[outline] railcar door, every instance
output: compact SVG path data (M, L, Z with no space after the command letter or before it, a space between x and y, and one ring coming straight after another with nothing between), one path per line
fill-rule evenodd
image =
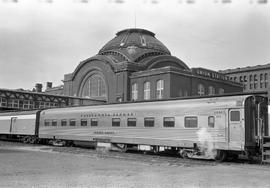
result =
M17 117L11 117L10 126L10 132L9 130L10 133L14 132L14 128L17 126L15 126L17 119Z
M229 150L241 150L243 145L242 140L243 142L243 129L244 129L242 125L243 124L243 120L242 116L241 109L230 109L229 112L229 127L228 132L229 130L228 137Z

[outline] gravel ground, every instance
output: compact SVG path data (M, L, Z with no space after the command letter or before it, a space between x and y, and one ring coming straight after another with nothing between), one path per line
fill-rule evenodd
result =
M180 159L175 157L167 156L146 155L135 153L126 153L99 151L89 149L75 148L60 148L39 145L35 146L18 143L0 142L0 187L118 187L123 188L130 187L139 188L160 187L226 187L270 187L270 165L249 164L241 162L236 163L230 162L220 164L213 161L193 160Z

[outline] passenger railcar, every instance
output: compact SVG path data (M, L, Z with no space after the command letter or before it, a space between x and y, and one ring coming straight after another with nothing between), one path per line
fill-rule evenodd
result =
M19 111L17 112L0 113L0 138L5 139L19 139L24 142L27 143L35 143L38 139L39 115L39 111Z
M267 100L263 97L252 95L241 95L237 96L230 96L177 100L116 104L92 106L61 108L43 110L40 114L39 139L71 141L82 141L100 144L108 143L110 145L124 150L130 148L160 150L166 148L170 148L178 151L182 156L224 159L227 154L236 155L243 153L250 155L254 155L260 151L262 135L269 135L267 116Z

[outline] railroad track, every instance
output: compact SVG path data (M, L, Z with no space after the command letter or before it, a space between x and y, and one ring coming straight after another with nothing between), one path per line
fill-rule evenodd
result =
M58 147L38 144L34 145L30 144L26 144L18 142L0 141L0 146L15 148L20 149L24 149L29 150L55 152L67 154L81 155L86 157L97 158L108 158L119 159L128 161L132 161L144 163L151 165L179 166L191 167L194 166L215 166L221 164L213 160L193 159L184 159L175 154L169 153L164 152L155 154L150 152L130 151L124 152L110 151L103 149L96 150L87 148L77 147ZM239 159L233 161L223 162L222 165L236 165L249 164L260 165L260 161L250 161L246 159Z
M160 153L156 154L149 152L132 151L122 152L111 151L103 150L99 150L89 149L77 147L55 147L54 146L53 151L62 153L77 154L82 155L87 157L104 158L111 158L124 160L131 161L135 161L144 163L152 165L156 165L179 166L184 166L188 167L197 166L215 166L220 164L222 164L213 160L195 159L184 159L179 157L179 155L167 153ZM250 161L246 159L241 158L237 160L228 161L221 163L224 165L239 165L248 164L261 165L260 161L254 160L256 161Z
M180 158L175 155L163 153L158 154L138 152L133 151L131 152L129 151L124 153L120 152L110 151L105 151L89 149L79 148L54 148L53 151L68 153L78 154L83 155L88 157L105 158L111 158L124 160L131 161L136 161L154 165L163 165L178 166L207 165L211 165L213 166L217 164L215 161L204 160L200 160L184 159Z

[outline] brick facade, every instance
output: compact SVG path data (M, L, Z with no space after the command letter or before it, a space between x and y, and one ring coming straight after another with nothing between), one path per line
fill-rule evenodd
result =
M260 91L258 92L264 91L268 91L269 87L270 66L270 64L266 64L264 65L260 65L249 67L238 68L234 69L230 69L219 71L221 73L229 77L229 80L236 83L241 83L239 84L243 85L244 92L255 92Z

